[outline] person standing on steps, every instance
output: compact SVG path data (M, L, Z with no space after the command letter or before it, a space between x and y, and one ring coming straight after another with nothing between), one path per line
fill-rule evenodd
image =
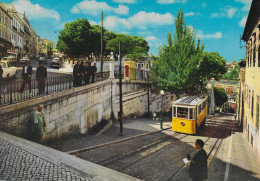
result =
M193 181L202 181L208 178L207 163L207 156L206 151L202 148L204 147L204 143L201 139L197 139L195 142L196 153L192 159L190 157L188 154L187 157L190 161L191 159L189 176L192 180Z

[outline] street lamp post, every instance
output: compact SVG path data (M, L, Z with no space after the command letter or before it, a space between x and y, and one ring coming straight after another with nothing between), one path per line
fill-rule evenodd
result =
M162 117L162 113L163 103L163 99L164 91L162 90L160 91L161 99L161 112L160 125L160 129L163 129L162 120L163 122Z
M100 68L101 76L101 80L103 80L103 12L102 10L101 17L101 46L100 61Z
M122 67L121 69L122 64L121 60L121 56L120 53L121 55L120 44L120 40L119 43L119 56L118 54L119 58L119 86L120 98L119 102L120 100L120 113L119 117L120 127L120 131L119 135L123 135L123 124L122 120L123 112L122 95Z

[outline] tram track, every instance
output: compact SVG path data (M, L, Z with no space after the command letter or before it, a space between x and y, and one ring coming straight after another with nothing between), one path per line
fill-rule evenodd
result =
M163 144L163 142L158 143L152 146L146 147L148 148L141 149L135 152L134 152L130 155L125 156L120 159L117 160L119 160L128 159L126 158L134 155L140 153L140 158L136 159L133 161L128 163L123 166L121 165L119 169L116 170L121 171L122 171L131 166L142 160L143 160L148 157L165 148L166 147L170 148L171 147L172 147L175 142L176 144L176 141L180 140L188 136L189 135L185 135L179 139L177 139L173 141L170 143ZM114 161L109 164L104 166L111 166L111 164L115 163ZM182 133L179 133L176 135L180 135ZM169 138L168 140L170 140Z
M144 153L148 150L163 145L159 150L167 146L171 145L174 141L172 141L172 138L178 135L180 135L180 133L175 133L171 135L162 136L164 137L155 140L149 141L142 140L143 143L146 143L143 145L135 145L136 148L129 150L125 152L120 153L120 152L117 154L108 158L103 159L95 162L96 163L104 166L108 166L114 163L123 159L128 158L136 154L140 153ZM81 158L86 159L85 155L89 155L89 149L88 151L77 153L76 156ZM140 160L148 156L153 153L148 154L144 155L138 160ZM184 137L179 138L175 138L176 140L181 139L187 136L187 135L182 136ZM135 164L131 162L131 163L127 164L130 165ZM112 144L108 146L112 146L115 144ZM171 142L172 143L167 143L167 142ZM123 142L118 143L119 144ZM139 138L141 137L136 137ZM125 140L128 141L130 140Z
M140 137L149 135L161 132L165 130L168 130L172 128L170 127L166 128L159 130L146 133L142 134L141 134L134 136L123 139L118 140L109 142L107 143L102 144L89 147L75 150L73 150L66 153L73 155L77 155L83 152L89 151L92 150L99 148L106 147L104 146L109 146L115 144L127 141L138 138Z

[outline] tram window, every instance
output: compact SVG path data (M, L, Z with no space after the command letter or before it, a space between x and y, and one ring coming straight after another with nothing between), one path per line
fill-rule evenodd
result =
M198 108L198 114L200 114L201 110L201 105L199 105Z
M189 108L189 119L193 119L193 110L195 109Z
M176 117L176 107L174 105L173 110L173 117Z
M188 119L188 108L186 108L178 107L177 110L177 117L180 118L184 118Z

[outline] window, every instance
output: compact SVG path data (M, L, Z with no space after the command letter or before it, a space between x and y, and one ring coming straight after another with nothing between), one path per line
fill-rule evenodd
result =
M178 107L177 110L177 117L180 118L188 119L188 108L186 108Z
M193 108L189 108L189 119L192 119L190 120L194 119L194 115L193 112L194 114L194 109Z
M256 57L256 52L254 47L253 58L253 67L255 67Z
M200 114L201 110L201 105L199 105L198 108L198 114Z
M260 67L260 48L259 46L258 53L258 67Z
M252 98L251 105L252 103L251 108L251 115L253 118L254 108L254 91L252 91Z
M259 130L259 106L260 102L260 98L258 95L257 100L256 113L256 129Z
M248 104L250 110L250 90L248 90Z
M173 110L173 117L176 117L176 107L174 105Z

